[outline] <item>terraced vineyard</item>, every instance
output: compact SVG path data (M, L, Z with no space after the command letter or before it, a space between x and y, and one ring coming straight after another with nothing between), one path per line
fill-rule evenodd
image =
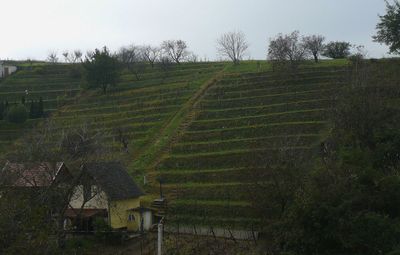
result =
M105 134L105 144L110 150L112 155L117 156L127 164L132 175L140 181L145 174L150 182L146 189L154 194L158 194L156 178L161 177L168 195L173 201L176 218L185 222L218 225L229 224L241 228L258 221L251 209L247 189L256 174L265 171L264 165L254 160L254 154L263 155L283 146L289 150L311 150L318 145L327 127L327 110L333 101L332 96L346 84L348 77L344 63L322 63L318 66L304 67L293 76L271 71L268 62L261 66L249 61L236 67L223 63L189 63L173 66L169 71L148 67L139 80L132 74L125 72L117 86L105 94L95 90L81 90L82 82L81 78L72 78L70 67L66 65L44 66L38 69L20 71L0 83L0 100L19 101L28 89L27 101L41 97L45 100L45 108L51 113L51 119L58 130L76 127L86 122L92 130L98 130ZM24 126L13 125L4 121L0 121L0 142L5 146L17 140L40 120L29 120ZM122 128L129 139L129 152L125 153L115 134L115 128Z
M84 122L88 123L89 129L100 131L105 137L105 146L109 148L112 155L117 156L133 169L134 163L135 177L141 178L144 168L140 164L142 157L149 155L143 153L160 135L170 121L183 106L199 89L201 85L224 68L224 63L206 63L204 64L188 64L174 67L166 73L157 68L148 68L141 76L139 80L132 74L125 73L116 87L111 89L109 93L103 94L99 91L86 91L67 105L55 113L52 118L56 126L60 129L77 127ZM125 153L121 144L116 138L116 128L121 128L129 141L129 152ZM156 145L154 150L159 149Z
M106 134L106 145L119 152L121 145L115 141L113 130L117 127L122 127L130 140L130 154L126 157L129 161L137 157L142 149L149 143L165 124L198 89L204 83L224 67L224 63L187 64L180 66L173 66L167 73L158 68L147 68L138 81L133 74L126 73L122 76L118 85L105 95L98 91L88 91L75 97L82 83L82 79L71 79L68 67L64 65L44 66L37 69L20 71L5 80L0 86L0 99L7 100L11 103L20 101L26 90L30 91L25 100L37 100L40 96L44 99L46 110L53 112L51 119L60 130L77 126L85 122L89 123L89 126ZM1 120L0 133L1 144L6 145L14 141L26 132L40 120L30 120L22 126L14 125Z
M327 127L327 109L333 102L333 95L345 85L347 80L347 70L343 66L301 70L295 76L278 74L272 72L231 74L216 82L208 89L197 105L195 112L169 150L157 166L154 174L162 177L171 198L175 199L173 215L179 220L200 225L209 224L222 226L229 224L238 228L248 226L258 220L249 206L249 196L246 186L251 184L255 175L261 171L265 171L263 164L254 162L254 154L268 153L283 146L290 150L311 150L318 146Z
M49 113L53 112L59 107L69 102L80 90L81 80L79 76L74 76L71 72L71 66L65 65L40 65L32 68L19 71L6 79L0 83L0 101L7 101L12 104L21 102L21 98L24 97L28 105L31 100L37 101L41 97L44 102L44 110ZM0 151L34 127L41 119L30 119L22 126L9 123L4 120L0 120Z

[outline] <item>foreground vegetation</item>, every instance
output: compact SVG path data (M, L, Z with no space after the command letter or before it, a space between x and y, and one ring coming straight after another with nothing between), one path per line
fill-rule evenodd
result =
M399 161L399 93L398 60L356 60L336 60L302 63L294 69L290 66L274 66L265 61L250 61L235 65L227 63L184 63L172 65L166 70L160 66L147 66L139 78L125 68L116 85L108 88L106 95L100 90L87 90L78 65L43 65L20 71L0 83L0 96L11 103L18 103L25 94L26 100L43 98L48 119L30 119L23 124L15 124L2 119L0 129L3 156L24 144L31 131L43 129L51 122L52 132L47 141L50 145L69 130L74 130L84 123L86 128L102 137L101 145L106 148L104 158L118 158L128 166L131 173L152 197L157 196L160 181L165 195L170 200L167 221L172 226L181 225L258 231L266 237L265 249L277 254L284 251L296 254L384 254L396 248L399 234L396 193L400 186L397 182ZM382 239L376 238L375 232L382 232Z

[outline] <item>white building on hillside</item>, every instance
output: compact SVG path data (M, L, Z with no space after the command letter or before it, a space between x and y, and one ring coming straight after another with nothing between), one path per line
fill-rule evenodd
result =
M15 66L10 65L6 64L5 64L2 62L0 62L0 78L4 78L17 71L17 67Z

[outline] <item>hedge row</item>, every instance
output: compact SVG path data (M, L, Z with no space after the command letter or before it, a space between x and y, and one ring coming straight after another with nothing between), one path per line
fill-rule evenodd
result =
M150 97L159 96L163 97L170 95L180 95L188 93L192 93L193 89L189 89L187 83L178 83L174 84L171 84L171 87L154 87L147 89L130 89L122 91L114 92L109 94L105 94L100 93L94 97L88 98L85 100L88 104L90 102L105 101L118 101L126 99L145 99Z
M279 112L287 112L299 110L307 110L324 108L328 108L333 102L333 100L327 99L320 99L302 100L296 101L290 101L264 105L260 106L240 107L229 108L213 110L205 109L197 114L197 120L207 120L229 118L250 116L267 114Z
M177 184L181 183L222 183L226 182L230 183L233 182L249 182L253 180L255 176L261 176L266 169L260 168L245 168L236 168L226 169L222 171L218 169L214 171L204 171L200 170L196 171L161 171L160 175L165 183Z
M190 96L184 96L186 97L182 97L173 99L162 100L158 100L143 102L136 102L129 104L130 109L144 109L149 108L160 107L180 105L185 102L188 98ZM78 112L86 112L92 110L96 112L100 112L102 108L114 109L118 111L123 107L125 107L124 105L120 105L116 102L113 102L113 105L107 104L105 104L100 102L97 104L90 104L90 107L86 107L84 103L78 103L73 106L74 107L69 107L67 111L63 112L63 114L68 114L68 110L70 113L75 114ZM106 107L103 106L108 106ZM75 111L73 110L76 109Z
M174 68L176 66L172 66L172 68L166 72L161 69L154 69L150 70L148 69L143 72L139 74L140 80L153 80L158 79L166 75L177 77L188 76L196 74L200 74L209 73L216 70L216 69L220 69L223 65L210 65L208 66L197 67L193 68L194 67L185 68L178 70ZM137 81L136 75L132 73L131 75L128 70L127 72L122 75L121 80L124 81Z
M157 168L159 170L174 169L197 169L222 168L245 167L253 166L256 164L263 164L263 155L267 156L275 151L280 148L275 147L269 148L246 150L241 150L237 151L235 150L229 151L216 153L204 154L190 154L179 156L178 155L174 156L171 155L158 165ZM312 148L296 146L288 149L296 151L303 152L308 150L312 150ZM269 163L268 157L265 157L265 162Z
M113 105L119 105L130 104L143 105L148 104L152 102L160 102L169 100L186 99L190 93L179 93L163 95L158 95L158 93L154 93L153 95L150 95L142 97L138 97L132 96L125 98L100 98L97 100L86 100L79 103L79 106L87 109L102 105L103 106L112 104Z
M310 110L303 110L287 112L279 112L262 115L250 116L243 117L222 119L218 120L218 119L206 121L199 121L192 123L188 130L192 131L201 130L208 130L229 128L238 127L259 125L271 123L288 122L315 121L322 121L327 119L328 111L325 109L312 109Z
M289 93L276 95L262 95L258 97L242 98L233 99L227 100L214 100L210 101L206 100L202 101L200 105L200 109L215 109L228 108L239 107L260 106L274 104L291 101L309 100L321 98L328 98L335 94L336 89L331 89L327 90L316 90L293 93Z
M33 83L29 82L25 83L20 83L12 84L4 83L0 86L1 90L6 92L13 91L11 92L18 91L25 91L26 89L30 91L42 91L58 89L77 89L81 87L81 82L79 81L68 81L70 82L60 83Z
M20 101L23 96L29 104L30 99L33 98L40 98L40 97L44 100L54 99L55 98L64 96L69 97L71 97L77 94L80 90L67 90L63 91L51 91L47 92L41 91L36 91L30 92L27 96L25 92L5 93L1 93L0 91L0 99L2 99L10 101Z
M312 135L286 136L276 136L264 137L248 138L233 140L224 140L213 142L197 144L196 143L188 144L176 144L172 149L171 154L199 153L206 152L216 152L223 151L231 149L251 149L271 147L288 146L309 146L318 141L319 141L320 135L310 134Z
M152 114L137 115L135 111L119 111L115 110L114 112L101 114L103 113L90 115L84 114L78 114L82 118L98 121L100 121L103 123L107 123L109 122L122 124L128 122L138 123L142 123L158 121L162 120L169 116L170 116L171 112L159 112ZM53 120L64 122L69 122L75 120L76 116L69 115L71 116L58 117L54 117Z
M238 75L227 75L221 83L227 84L229 83L236 82L249 83L268 80L278 80L291 78L292 79L299 79L306 78L312 76L334 76L339 75L344 76L348 74L348 68L334 68L328 67L330 68L320 68L313 70L300 70L296 72L292 73L284 72L276 72L270 71L262 73L246 73Z
M334 84L336 83L347 82L347 79L342 75L331 76L312 76L306 77L299 79L288 77L284 77L280 79L266 79L260 80L253 82L241 82L238 80L230 82L226 82L224 79L220 80L211 88L210 92L217 91L215 92L222 91L243 91L247 89L261 89L272 88L280 86L298 86L306 84L311 84L330 83Z
M252 194L248 192L251 187L252 183L239 183L237 184L219 184L207 186L195 186L191 187L179 188L178 199L182 199L184 200L188 199L193 200L199 200L208 201L212 200L235 201L251 201ZM168 192L168 189L165 190Z
M293 85L273 86L265 88L250 88L243 90L236 90L230 91L229 88L221 88L208 91L205 99L218 99L237 98L250 97L267 94L278 94L292 92L299 92L312 89L322 89L339 88L345 83L339 83L326 82L322 83L313 83L309 84Z
M128 105L116 106L118 105L112 106L108 106L90 109L80 109L76 107L69 107L65 110L61 111L57 114L57 118L61 119L65 119L74 118L77 116L86 117L90 118L100 116L113 115L117 112L120 112L124 114L133 115L141 117L148 115L153 115L158 113L162 114L169 113L175 111L181 107L180 105L174 105L151 107L141 109L131 105L127 104Z
M291 135L300 134L316 134L326 127L326 122L289 122L285 123L270 123L265 125L251 126L246 126L234 128L218 129L214 130L190 132L186 132L182 137L181 141L184 142L207 141L213 141L233 139L248 138L253 138L260 137L273 134L278 136L280 135L293 134Z

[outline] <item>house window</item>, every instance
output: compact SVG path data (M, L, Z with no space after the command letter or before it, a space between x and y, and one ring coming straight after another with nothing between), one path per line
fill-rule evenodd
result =
M88 201L92 198L91 185L83 185L83 193L84 201Z
M135 218L133 214L129 214L128 217L128 221L131 222L131 221L135 221Z

